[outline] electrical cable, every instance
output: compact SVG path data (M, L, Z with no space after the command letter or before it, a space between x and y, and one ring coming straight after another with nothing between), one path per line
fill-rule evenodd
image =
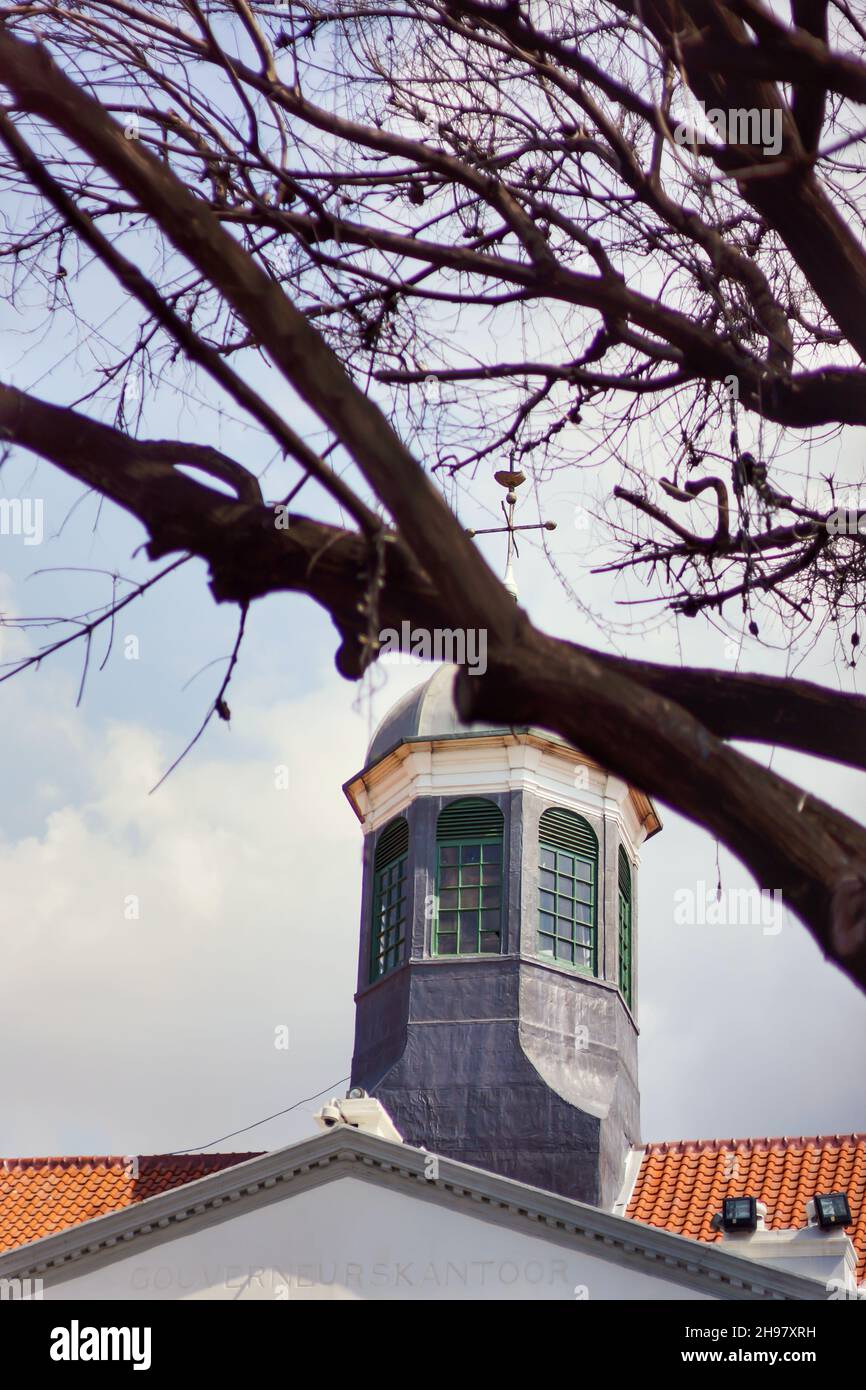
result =
M301 1099L285 1109L263 1118L249 1125L219 1137L200 1146L193 1146L180 1150L172 1151L170 1156L179 1156L190 1153L198 1152L257 1127L273 1119L291 1112L300 1106L334 1089L345 1081L350 1080L349 1076L345 1076L335 1083L306 1098Z

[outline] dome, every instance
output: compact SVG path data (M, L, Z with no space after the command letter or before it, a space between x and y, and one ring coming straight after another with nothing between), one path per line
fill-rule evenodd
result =
M458 667L446 664L439 667L429 678L400 698L387 713L377 727L368 748L364 769L345 784L344 789L357 814L363 819L365 812L361 811L354 788L364 786L364 774L402 743L428 739L457 739L489 734L535 734L549 743L574 751L574 745L548 730L524 724L496 724L482 721L465 724L459 718L453 701L453 684ZM636 810L647 831L647 838L660 830L662 825L651 799L643 793L632 789L630 793L636 800Z
M387 713L376 729L367 752L366 763L367 767L377 762L401 742L419 738L455 737L474 733L509 732L509 726L488 724L484 722L465 724L459 719L453 700L453 684L457 668L452 665L442 665L427 680L403 696Z

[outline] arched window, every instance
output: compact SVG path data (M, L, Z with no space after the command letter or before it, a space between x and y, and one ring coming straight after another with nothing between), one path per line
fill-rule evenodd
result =
M444 807L437 820L437 911L433 947L434 955L499 953L501 948L502 852L504 818L501 809L494 802L481 798L464 798Z
M619 986L627 1005L632 1008L632 885L630 864L622 844L619 849L618 868L618 904Z
M597 974L597 911L598 841L586 819L568 810L555 808L542 813L539 828L539 954L593 974Z
M373 983L401 963L404 957L407 916L407 860L409 844L409 829L405 819L399 818L389 823L380 833L376 846L373 870L373 913L370 979Z

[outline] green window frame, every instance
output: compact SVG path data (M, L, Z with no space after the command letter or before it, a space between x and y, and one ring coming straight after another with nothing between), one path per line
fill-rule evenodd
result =
M631 866L622 844L619 849L618 864L618 944L619 966L619 986L628 1008L632 1008L633 946L632 935L632 881Z
M463 798L442 809L437 824L436 910L432 946L435 957L502 953L503 813L495 803L483 798Z
M550 808L542 814L539 825L539 874L538 897L539 907L538 956L589 974L597 976L598 841L591 827L583 817L562 808Z
M408 865L409 829L405 819L398 818L387 825L379 835L374 858L372 931L371 944L370 982L374 983L402 963L404 958L408 915Z

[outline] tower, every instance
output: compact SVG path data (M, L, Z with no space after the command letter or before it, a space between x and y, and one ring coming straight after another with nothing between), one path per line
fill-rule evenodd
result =
M636 874L640 845L661 827L652 802L557 737L536 729L461 725L452 702L454 668L444 667L393 707L372 738L364 768L344 788L364 828L363 890L352 1083L381 1099L407 1143L602 1207L611 1207L621 1186L626 1150L639 1139L636 1000Z

